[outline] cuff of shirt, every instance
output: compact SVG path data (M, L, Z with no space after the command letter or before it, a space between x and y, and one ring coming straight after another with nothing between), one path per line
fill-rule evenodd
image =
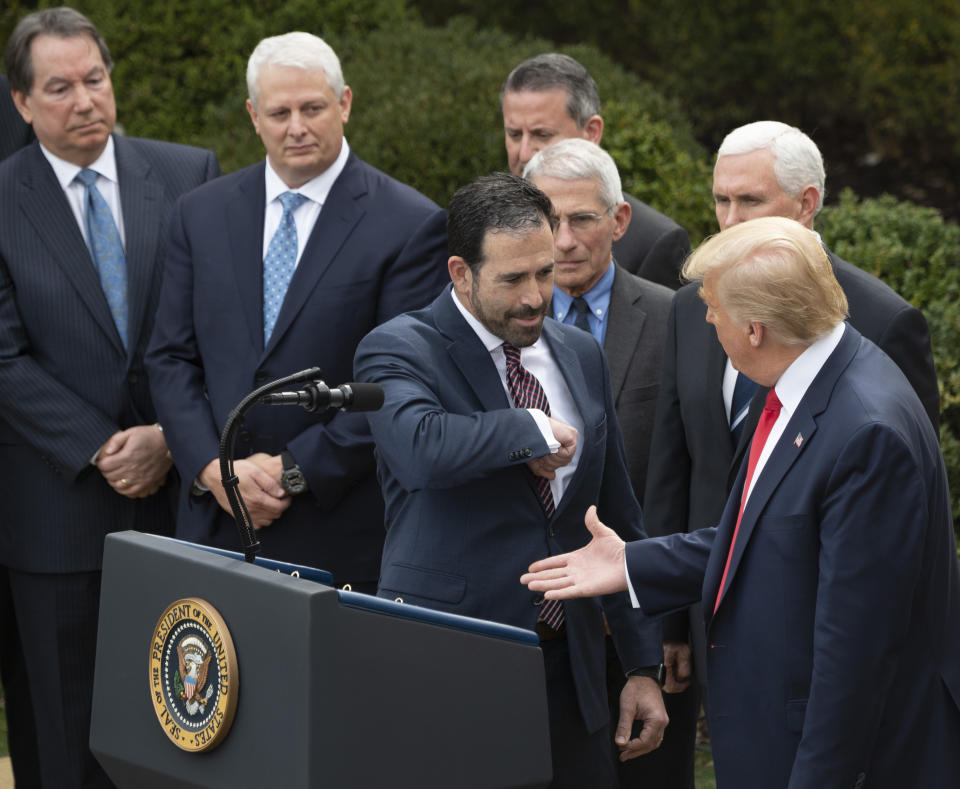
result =
M628 565L627 567L626 553L624 556L624 566L627 586L627 590L629 594L632 606L635 608L640 608L640 605L631 582Z
M555 438L549 423L549 417L542 411L538 409L527 409L530 414L534 419L546 443L551 454L555 453L560 449L560 444Z

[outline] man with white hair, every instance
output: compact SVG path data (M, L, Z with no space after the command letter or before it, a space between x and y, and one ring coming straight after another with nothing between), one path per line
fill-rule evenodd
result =
M537 562L522 580L551 600L610 594L629 587L634 605L650 617L702 600L708 637L709 713L718 787L743 789L849 787L950 789L960 782L960 584L946 471L936 435L914 390L891 359L844 320L848 303L818 236L791 219L763 216L731 227L701 245L684 266L685 276L697 281L709 323L735 367L767 389L762 414L717 526L628 544L598 521L592 508L586 519L594 540L578 552Z
M698 284L692 283L677 291L672 308L651 453L644 512L649 534L657 535L712 526L718 522L730 485L757 421L763 398L755 397L753 411L748 411L756 386L734 367L712 330L704 321L705 308L698 295ZM824 200L825 174L822 156L813 141L800 130L775 121L760 121L736 129L723 140L715 166L713 188L717 220L721 230L755 217L780 216L791 218L810 230ZM835 274L848 299L850 324L887 353L898 365L915 390L935 429L939 419L939 399L928 328L923 315L880 280L826 250ZM664 623L665 657L668 668L667 689L677 689L691 680L691 640L699 682L705 683L703 614L697 606L667 618ZM680 737L694 741L696 719L673 716L666 738Z
M217 459L220 432L231 409L253 388L301 369L319 365L330 385L350 380L355 346L368 331L396 314L425 305L439 292L446 278L445 214L429 199L371 167L352 153L344 136L353 98L333 49L315 35L295 32L262 40L250 56L247 72L249 116L266 149L267 159L188 194L175 210L156 327L148 354L149 373L174 460L183 477L177 535L188 540L236 548L237 532L220 478ZM300 409L261 408L248 414L238 438L235 472L265 555L331 570L337 584L368 592L376 589L383 538L383 504L376 478L373 445L365 415L331 411L316 417Z
M618 170L611 156L589 140L570 137L539 150L525 166L523 176L551 199L558 222L554 235L554 293L551 309L555 320L588 330L603 347L608 362L618 421L620 425L631 483L638 500L642 501L672 290L629 273L615 258L613 243L624 236L631 220L631 204L624 200ZM677 775L659 774L659 763L676 761L657 750L638 759L617 764L621 786L679 785ZM611 640L607 636L608 694L612 715L617 709L625 679ZM684 761L693 786L693 749L691 743ZM663 698L668 714L672 716L673 697Z

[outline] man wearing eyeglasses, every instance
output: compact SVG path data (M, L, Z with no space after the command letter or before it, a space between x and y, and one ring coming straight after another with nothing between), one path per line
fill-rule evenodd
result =
M617 417L620 424L631 483L638 500L642 501L672 293L671 289L631 274L613 259L613 243L624 235L631 220L631 205L623 199L619 174L613 159L593 142L579 138L567 138L542 149L531 158L524 169L524 177L549 196L559 221L554 237L555 274L552 310L555 320L577 326L592 334L606 351ZM663 764L676 764L680 754L668 759L654 751L636 760L619 764L621 786L661 785L680 786L676 774L653 781ZM624 678L608 635L608 695L613 712L617 710ZM669 716L672 703L698 703L686 695L682 698L664 697ZM693 748L685 756L692 781Z

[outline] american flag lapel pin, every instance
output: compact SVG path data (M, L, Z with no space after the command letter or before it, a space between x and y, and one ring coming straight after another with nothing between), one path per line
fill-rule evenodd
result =
M800 448L805 438L799 432L794 440L794 445L798 448Z

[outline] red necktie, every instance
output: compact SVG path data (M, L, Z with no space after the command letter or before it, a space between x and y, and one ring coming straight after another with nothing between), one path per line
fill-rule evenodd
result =
M758 422L751 444L746 476L742 493L738 517L716 599L714 613L716 611L723 593L741 522L749 489L758 461L771 430L781 411L782 405L777 396L773 387L767 394L764 409Z
M506 360L506 380L516 408L537 408L549 416L550 412L549 402L541 385L537 378L521 365L520 358L521 354L520 349L505 342L503 348ZM564 613L561 601L553 600L545 600L540 610L539 620L546 622L552 629L558 630L564 619ZM536 475L534 478L539 501L548 520L554 514L555 506L549 480Z

